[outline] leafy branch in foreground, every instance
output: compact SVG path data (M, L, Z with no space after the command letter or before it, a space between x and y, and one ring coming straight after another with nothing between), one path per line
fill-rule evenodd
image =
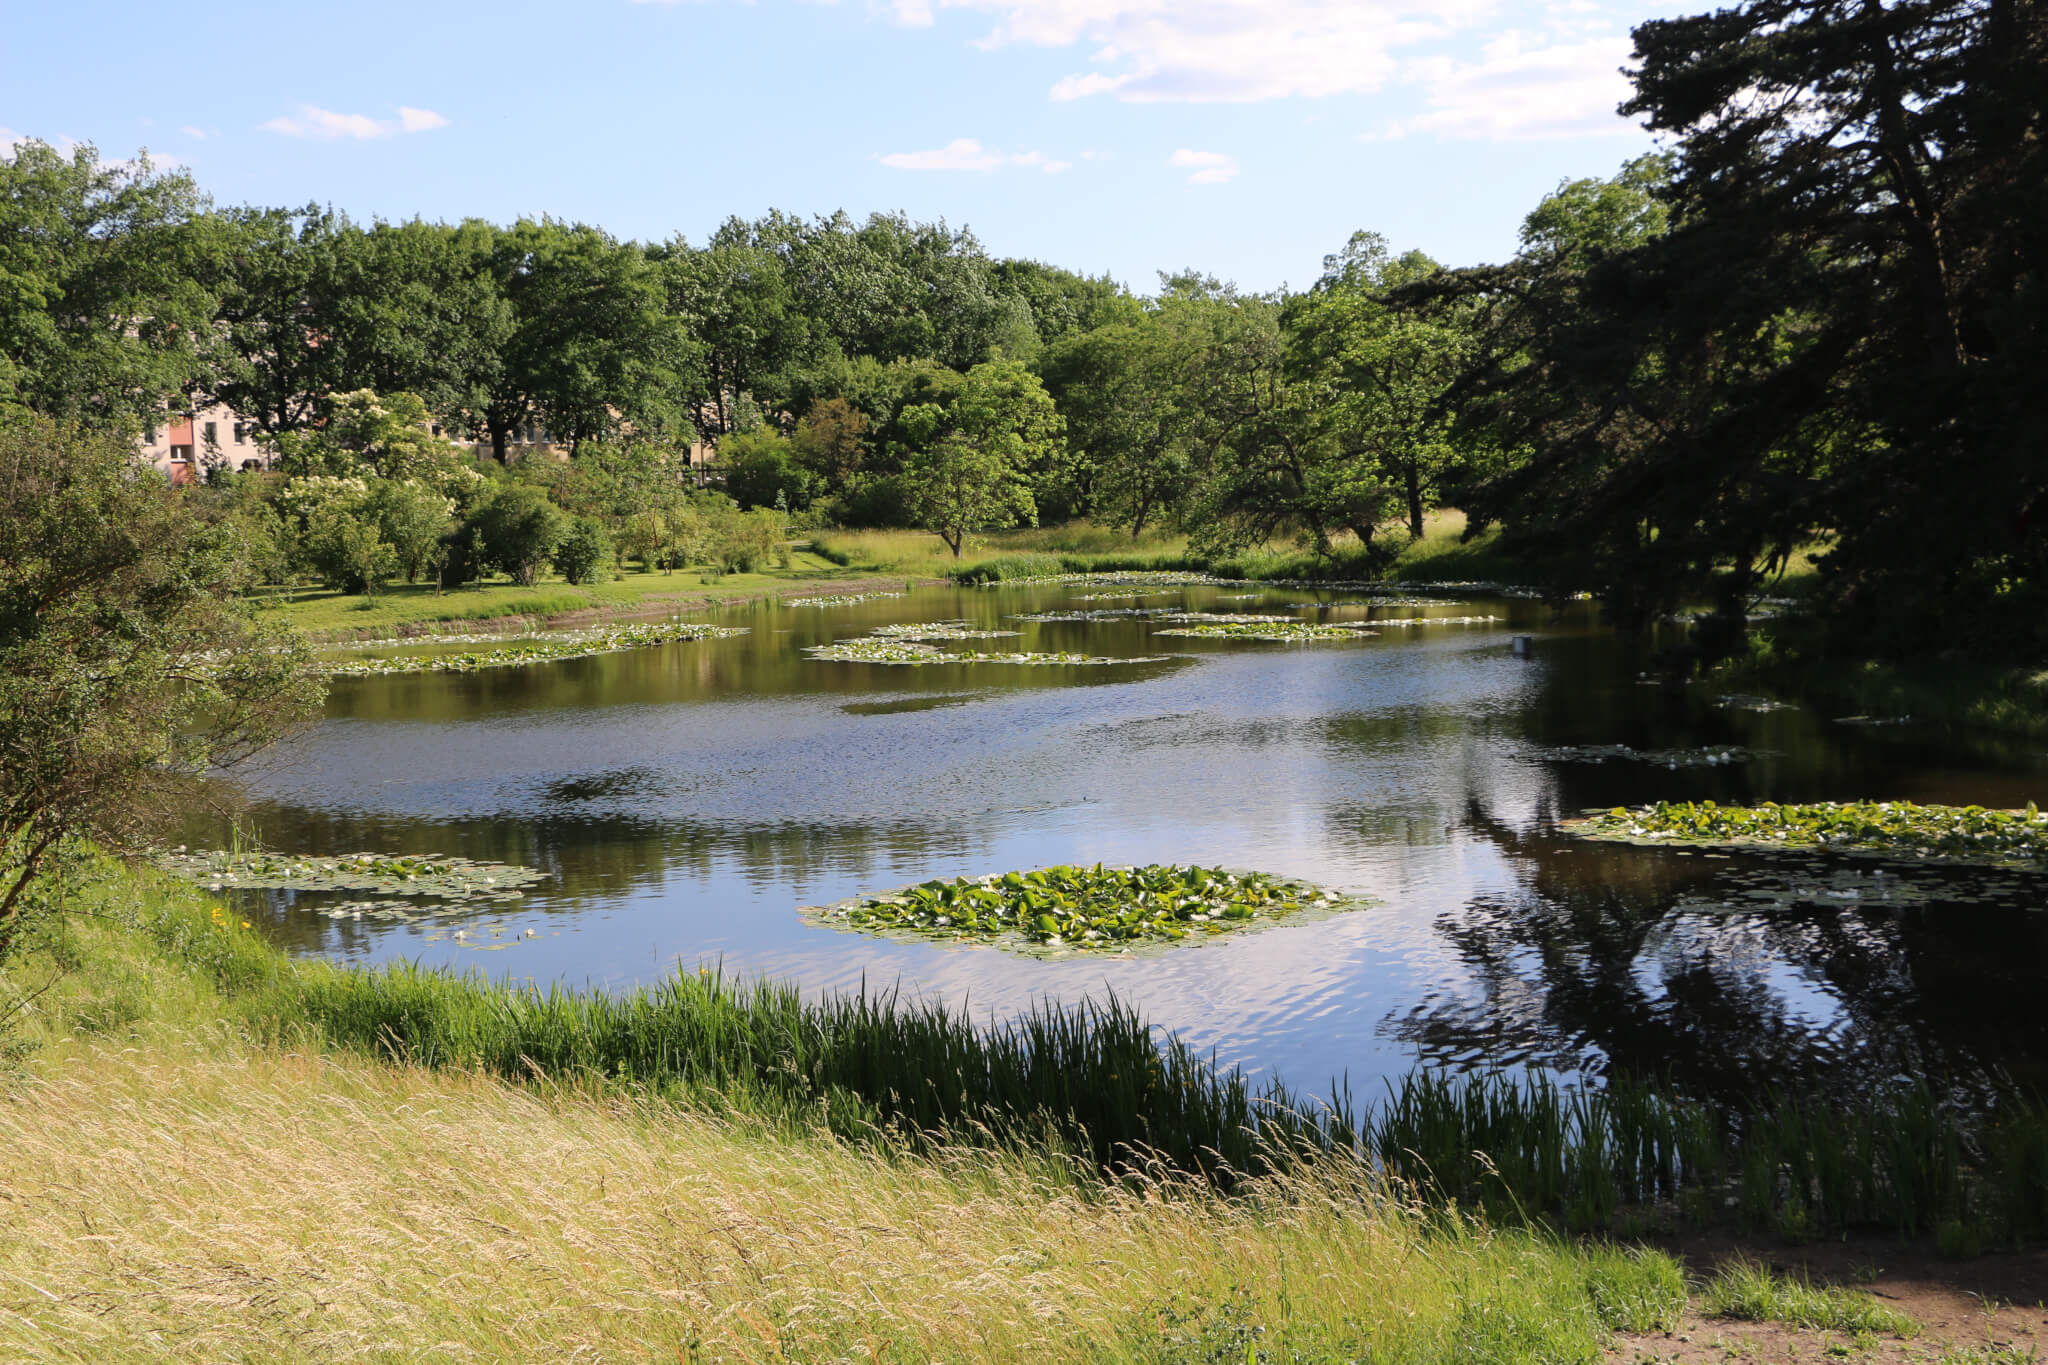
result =
M169 808L204 772L246 760L311 711L323 693L305 642L282 627L258 625L237 597L249 579L245 549L231 522L209 522L137 460L126 440L29 417L0 424L0 957L13 943L39 877L67 842L87 837L109 848L127 847L153 817Z

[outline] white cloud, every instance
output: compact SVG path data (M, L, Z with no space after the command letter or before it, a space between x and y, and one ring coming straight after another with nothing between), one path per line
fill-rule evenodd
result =
M1637 130L1614 111L1633 89L1621 70L1633 51L1628 37L1607 37L1573 44L1545 45L1512 31L1490 42L1477 62L1435 57L1415 63L1412 78L1423 90L1426 107L1423 113L1396 122L1368 139L1424 133L1450 139L1517 140L1626 134Z
M1034 167L1046 173L1058 173L1071 168L1071 162L1050 158L1037 151L1009 154L985 147L976 139L960 138L941 148L879 155L876 159L885 165L898 169L925 171L956 171L989 172L1006 165Z
M321 140L371 140L403 133L415 133L448 126L448 119L432 110L399 107L397 120L381 120L368 115L340 113L303 104L296 116L280 116L260 125L263 130L291 137Z
M1222 153L1195 150L1183 148L1175 151L1167 160L1170 166L1194 171L1187 179L1191 184L1214 184L1227 183L1239 173L1240 168L1235 158Z
M1629 24L1671 9L1677 0L1529 0L868 0L870 7L909 27L929 27L951 10L982 21L974 45L989 51L1011 46L1073 48L1076 67L1051 84L1048 95L1059 102L1105 97L1132 103L1246 102L1384 92L1403 97L1412 109L1369 137L1427 134L1445 138L1508 140L1633 132L1613 111L1629 90L1618 69L1630 58Z
M1050 158L1036 151L1016 155L1010 158L1013 164L1029 167L1035 167L1048 174L1056 174L1071 168L1072 162Z
M889 0L887 7L900 24L930 25L935 8L958 9L991 16L995 23L977 42L987 50L1015 44L1059 48L1087 42L1094 71L1067 75L1052 86L1052 98L1069 101L1106 93L1126 102L1246 102L1293 96L1313 97L1378 89L1398 74L1397 49L1471 27L1487 17L1497 0Z
M62 135L52 138L40 138L34 135L19 133L10 128L0 127L0 154L12 155L25 143L40 141L45 142L61 155L69 158L81 144L75 139Z
M207 131L195 126L188 125L180 128L180 132L196 141L205 141L209 135Z

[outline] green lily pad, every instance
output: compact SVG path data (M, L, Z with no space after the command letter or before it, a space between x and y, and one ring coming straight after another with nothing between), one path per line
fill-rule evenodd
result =
M517 645L493 650L353 660L329 665L326 670L331 677L387 676L435 672L467 673L493 668L544 663L679 642L730 637L747 633L747 628L676 622L585 632L559 640Z
M1059 866L973 878L933 881L799 912L816 923L871 933L990 944L1020 952L1113 953L1202 939L1291 918L1350 910L1372 904L1367 898L1341 895L1306 882L1262 872L1166 865L1114 868L1095 866Z
M1620 807L1561 825L1567 832L1590 839L1653 845L1682 844L1802 849L1921 861L1937 861L2017 868L2048 866L2048 819L2031 802L2025 810L1990 810L1980 806L1921 805L1910 802L1863 802L1784 805L1767 802L1753 808L1705 803L1664 803L1632 809Z
M831 645L813 646L805 651L809 657L822 661L916 666L942 664L1087 665L1092 666L1160 662L1164 657L1107 657L1067 652L1035 652L1001 653L973 651L947 651L915 641L880 638L844 640Z

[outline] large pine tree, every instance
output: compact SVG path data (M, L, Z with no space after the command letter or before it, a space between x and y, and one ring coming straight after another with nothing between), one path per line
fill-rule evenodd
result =
M1631 113L1677 140L1668 182L1656 192L1670 210L1670 229L1630 245L1535 243L1516 265L1482 280L1501 319L1488 386L1531 459L1490 491L1493 511L1523 514L1525 538L1600 586L1634 620L1704 590L1736 610L1774 560L1806 534L1834 537L1823 580L1833 617L1882 649L1944 644L2038 650L2048 631L2048 169L2042 145L2048 81L2048 9L2036 0L1754 0L1737 8L1639 26Z

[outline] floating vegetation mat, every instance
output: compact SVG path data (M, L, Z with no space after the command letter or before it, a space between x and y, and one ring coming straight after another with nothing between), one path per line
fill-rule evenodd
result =
M354 640L317 642L314 647L319 650L340 651L470 644L498 644L521 640L563 640L579 638L590 632L549 631L528 629L514 631L454 633L423 633L418 635Z
M1709 801L1701 803L1661 803L1632 810L1620 807L1586 819L1564 822L1565 830L1587 838L1645 844L1681 843L1848 852L1914 860L1935 860L2005 867L2048 867L2048 819L2031 803L2023 812L1897 802L1825 803L1802 805L1721 806Z
M1454 626L1498 623L1506 618L1492 615L1470 615L1453 617L1421 617L1375 618L1370 623L1374 628L1387 627Z
M993 580L980 585L988 587L1004 587L1070 585L1164 589L1192 586L1222 586L1243 587L1244 580L1223 578L1207 574L1175 571L1100 571L1067 573ZM1133 593L1114 594L1125 598Z
M1377 632L1359 624L1323 624L1288 620L1281 623L1208 623L1176 627L1153 632L1162 636L1182 636L1204 638L1296 642L1355 640L1374 637Z
M326 671L333 677L387 676L434 672L468 673L493 668L559 661L670 643L737 636L748 633L747 628L676 622L630 626L585 633L569 638L484 651L363 659L330 665Z
M913 640L870 637L841 641L831 645L813 646L805 651L809 657L820 661L903 665L968 664L1067 665L1111 665L1159 662L1168 656L1108 657L1069 652L1021 652L947 651Z
M1712 891L1687 893L1672 903L1670 916L1696 916L1708 923L1724 922L1729 911L1766 913L1848 909L1895 910L1926 906L1970 906L2013 911L2038 910L2041 891L2038 877L1985 867L1924 864L1905 867L1863 861L1823 860L1797 852L1771 854L1769 866L1727 870L1715 879Z
M1167 609L1134 607L1130 608L1082 609L1015 614L1007 619L1036 623L1055 622L1081 622L1152 617L1162 614Z
M873 632L873 638L902 641L942 641L1001 638L1014 638L1021 634L1016 630L980 629L965 621L940 621L935 622L882 625Z
M864 931L986 943L1018 950L1117 951L1147 943L1161 944L1217 935L1307 913L1357 909L1371 903L1363 898L1341 896L1308 883L1258 872L1162 865L1110 869L1098 864L1091 867L1061 866L975 878L931 881L879 895L800 911L818 923Z
M1243 613L1224 613L1197 611L1172 611L1157 614L1156 619L1179 625L1220 624L1247 625L1295 624L1298 619L1291 616Z
M789 607L829 607L855 604L867 601L904 598L907 594L900 591L870 591L861 593L785 598L781 599L781 605Z
M1126 600L1136 597L1167 596L1176 594L1179 589L1138 589L1121 592L1106 592L1075 595L1072 600L1079 602L1108 601Z
M154 861L169 873L213 891L254 890L372 893L394 899L345 901L318 906L315 911L333 918L364 918L406 922L449 911L466 912L523 897L521 888L546 879L546 873L530 868L443 855L398 856L370 853L324 856L304 856L260 852L192 851L182 848L155 855ZM438 906L418 905L420 898L445 902Z
M1731 765L1747 762L1756 758L1775 755L1777 751L1736 746L1711 746L1702 748L1637 750L1626 744L1592 746L1560 746L1535 750L1527 756L1537 761L1591 763L1602 763L1610 761L1637 762L1674 769Z
M1741 710L1763 713L1795 709L1793 704L1761 696L1746 694L1724 694L1716 698L1714 704L1721 709Z

